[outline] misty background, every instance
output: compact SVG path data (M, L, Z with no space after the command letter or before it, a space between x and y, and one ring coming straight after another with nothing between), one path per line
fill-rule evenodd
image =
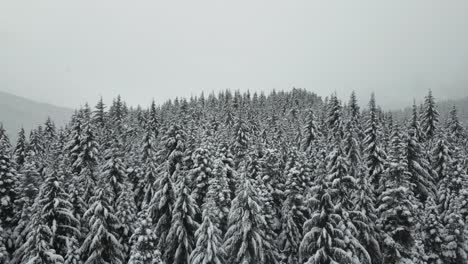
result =
M376 91L378 103L387 108L397 108L409 105L415 96L419 101L430 88L438 99L456 98L468 95L468 2L460 0L448 1L427 0L361 1L221 1L210 0L190 1L74 1L47 0L43 1L0 1L0 90L55 105L75 108L87 102L94 103L102 95L108 102L119 93L131 105L148 105L153 97L158 103L177 96L187 96L230 88L254 91L277 89L305 88L325 97L335 91L345 99L355 89L362 102L366 102L371 92Z

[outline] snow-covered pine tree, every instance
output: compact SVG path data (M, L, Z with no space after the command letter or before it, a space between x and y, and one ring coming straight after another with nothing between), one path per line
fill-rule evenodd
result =
M192 155L193 167L189 172L189 176L192 187L192 195L199 209L204 203L204 201L207 194L210 179L213 178L213 164L212 156L209 150L205 148L201 147L194 151Z
M172 212L171 226L168 232L166 240L167 244L165 245L164 258L167 263L182 264L189 262L190 255L195 246L195 233L199 226L199 225L195 220L199 210L195 200L191 195L191 191L189 187L190 183L187 175L185 175L178 167L175 172L177 176L175 195L176 200L175 200Z
M461 147L454 146L451 151L452 152L452 156L447 168L448 174L439 182L438 189L438 199L439 211L442 217L445 218L449 212L449 208L455 201L461 197L463 190L468 188L468 174L465 167L465 156L464 152L459 148Z
M405 136L405 151L403 154L406 159L407 159L406 163L408 167L408 170L411 176L409 180L412 183L413 193L422 203L430 196L434 196L436 191L435 184L435 173L430 166L429 162L425 157L422 147L417 138L417 132L411 128L407 136Z
M137 208L134 199L130 184L126 183L121 186L123 187L119 195L115 201L115 205L114 206L116 211L115 214L119 220L121 224L119 229L120 240L120 244L122 245L125 258L123 259L127 260L131 249L130 239L136 228L135 223L137 219Z
M93 121L96 126L97 127L102 129L102 128L106 127L107 120L106 113L106 106L103 101L103 99L101 96L100 98L97 104L96 103L95 109L93 113Z
M315 141L319 138L321 134L320 129L316 121L316 118L312 109L308 109L305 124L303 130L302 148L305 152L310 153L311 153L313 148L315 147L314 145Z
M80 223L72 214L73 207L69 201L70 197L64 188L63 179L68 177L70 175L66 175L65 168L57 166L49 169L44 183L41 187L40 193L36 201L38 205L34 208L40 208L41 212L40 217L43 225L46 225L52 231L51 236L51 246L56 252L62 256L65 256L67 252L66 243L67 238L72 237L78 237L80 233L79 230Z
M444 230L442 236L443 242L441 246L442 259L444 264L457 264L461 263L465 264L468 263L468 230L465 222L460 213L460 201L454 198L449 205L448 211L443 215L443 220Z
M157 248L158 241L156 235L153 231L152 226L152 222L151 218L148 218L144 209L139 214L138 226L135 231L130 240L132 244L132 247L128 264L163 264L160 251Z
M159 134L160 124L160 122L156 108L156 105L154 99L151 104L150 108L148 112L147 121L147 127L152 133L155 139L156 138L157 138Z
M360 122L360 108L357 99L355 91L354 90L351 94L348 105L349 110L349 114L351 121L356 122L356 124L359 124Z
M23 168L20 171L19 178L19 182L17 188L18 198L15 203L15 205L18 209L17 222L14 228L13 233L13 237L14 243L16 248L20 247L26 240L26 238L28 231L27 227L31 225L31 221L32 215L36 212L33 212L33 203L37 196L42 178L36 165L34 159L30 159L28 158L24 164ZM34 152L30 151L32 156Z
M441 133L438 137L437 141L432 152L432 167L437 175L436 183L438 183L448 176L449 172L449 168L451 160L450 146L444 135Z
M209 213L217 213L218 224L222 232L226 231L229 212L231 204L231 193L229 188L227 174L227 170L222 160L218 159L213 162L213 176L209 182L209 186L207 194L207 199L211 199L214 203L217 209Z
M242 185L236 197L232 202L232 206L229 215L228 231L225 235L224 244L224 248L226 252L226 257L227 263L237 264L250 263L257 263L261 264L272 263L279 263L279 259L275 247L274 242L267 239L267 223L262 213L262 204L257 195L252 182L256 180L244 176Z
M85 259L84 264L97 264L106 263L119 264L124 263L124 257L123 248L119 240L118 230L121 224L119 220L115 215L114 209L111 205L110 196L110 190L106 190L105 188L99 188L91 198L90 201L90 206L83 217L88 220L90 229L81 247L82 258Z
M236 167L240 166L239 165L243 160L246 154L247 154L249 141L250 140L249 135L250 130L246 123L243 119L242 117L238 117L235 122L234 129L234 138L232 139L234 148L234 153L236 154L235 161Z
M309 220L304 223L304 237L299 248L299 253L300 263L310 264L329 263L358 263L358 259L354 256L347 252L347 244L345 241L345 234L341 228L342 219L341 214L337 212L337 206L333 201L333 196L337 196L337 190L331 187L331 183L322 175L316 182L315 186L310 191L311 196L308 202L309 209L312 214Z
M452 109L450 112L449 117L447 121L447 129L450 136L452 138L455 140L459 140L462 139L466 132L464 127L460 121L458 115L458 111L455 105Z
M335 138L342 138L343 134L342 108L341 103L336 94L332 94L330 97L330 101L328 105L328 113L326 123L328 128L330 132L328 135L328 139L331 140Z
M428 139L433 139L437 132L439 119L439 113L437 109L436 103L431 90L429 90L428 94L425 98L424 105L424 110L422 120L422 128L424 133Z
M424 248L427 255L427 264L443 264L441 250L443 239L442 241L443 230L444 232L440 217L438 207L434 199L431 197L425 202L425 210L423 228L422 228L424 232L423 236Z
M63 263L63 257L68 253L67 240L79 236L79 221L72 215L72 206L69 200L69 196L66 192L63 185L63 179L67 177L61 174L65 173L59 157L53 166L46 169L46 173L45 180L41 187L39 194L32 207L34 214L31 219L27 228L22 231L26 233L26 240L14 253L13 263Z
M133 183L135 196L136 204L138 208L142 208L149 203L151 199L154 195L156 178L158 173L157 171L158 167L156 162L155 140L153 131L147 129L144 133L141 145L140 159L141 173L135 172L131 181Z
M218 147L216 156L222 161L225 167L226 172L226 176L227 178L231 196L231 201L236 195L236 189L238 177L237 178L237 173L235 169L235 166L234 157L229 147L228 143L224 142L221 142Z
M378 208L379 216L378 224L383 233L382 249L383 257L383 263L404 263L409 261L412 257L415 242L413 230L416 224L414 205L416 200L412 191L410 179L411 175L408 169L407 159L405 156L406 149L404 139L398 128L395 128L392 136L390 153L389 154L389 166L382 179L382 191L378 200L379 207Z
M104 163L100 169L100 174L99 178L109 184L111 195L110 199L112 205L115 205L115 202L122 193L125 188L130 188L127 186L128 180L126 170L126 166L123 160L122 145L116 135L113 135L113 138L108 139L112 141L109 148L105 151L104 156Z
M15 206L16 201L19 197L16 188L18 181L16 169L16 165L11 155L11 146L3 126L0 125L0 221L4 230L4 236L7 240L6 245L8 250L12 251L12 243L10 235L17 219L17 214Z
M412 114L410 122L408 126L408 128L414 131L414 136L419 144L425 141L426 137L422 128L421 127L419 119L420 115L419 115L415 100L413 102L412 110Z
M20 169L23 165L25 161L27 154L28 150L27 152L28 147L24 128L21 128L18 134L16 146L14 151L14 155L15 161L17 165L17 169Z
M303 237L303 226L305 222L309 217L309 212L305 202L307 193L312 184L311 169L305 158L299 154L295 154L298 156L292 167L287 171L284 195L286 198L283 204L281 215L281 231L278 237L278 244L281 251L285 256L287 263L291 264L295 264L299 263L299 246Z
M157 180L156 187L154 195L148 205L147 212L149 218L151 218L154 225L154 231L157 238L157 249L163 250L167 244L166 239L169 230L171 226L172 212L175 198L174 193L174 187L172 179L173 175L169 173L170 168L168 164L166 169L162 171Z
M53 232L49 226L43 223L42 219L38 218L33 226L34 228L32 229L27 242L22 246L28 246L26 247L18 249L24 252L22 259L18 263L14 258L12 263L42 264L60 264L64 263L64 259L61 255L57 254L50 244L53 235L52 234Z
M201 224L195 233L195 238L196 244L190 256L189 263L194 264L206 264L210 263L217 264L225 264L225 253L222 244L222 232L219 226L219 210L214 200L209 197L203 207L202 223ZM212 185L209 186L210 192L212 192Z
M368 175L370 178L370 183L372 184L374 191L378 192L378 190L381 185L380 181L384 168L385 161L386 155L381 146L381 127L378 119L377 112L377 108L374 94L372 94L369 104L369 110L367 119L366 124L365 134L365 138L363 142L366 163Z
M158 162L163 163L167 161L167 168L169 175L173 174L176 168L177 164L181 164L183 160L184 155L186 148L186 133L183 127L179 125L173 124L169 128L161 139L161 143L163 147L157 154Z

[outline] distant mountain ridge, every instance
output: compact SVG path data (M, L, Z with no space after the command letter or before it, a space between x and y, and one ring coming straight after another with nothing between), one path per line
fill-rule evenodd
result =
M62 126L67 123L74 112L74 110L72 109L39 102L5 92L0 91L0 121L3 125L13 144L16 140L17 134L22 126L29 134L30 130L44 123L49 116L57 126Z

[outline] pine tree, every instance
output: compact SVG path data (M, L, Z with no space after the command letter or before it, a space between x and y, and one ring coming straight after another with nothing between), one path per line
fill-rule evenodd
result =
M337 211L336 206L333 202L332 196L336 194L336 190L330 189L330 184L325 178L321 177L311 191L312 197L308 200L308 205L312 214L309 220L304 223L304 237L299 248L300 263L314 264L325 263L357 263L357 259L348 253L346 249L345 235L339 226L342 220L341 216Z
M302 145L303 150L309 153L312 151L313 145L316 140L320 137L320 130L317 123L316 124L316 119L312 109L309 109L307 113L306 121L305 125L303 129L304 130L303 134Z
M389 168L386 170L382 185L383 189L379 199L379 205L378 210L380 217L378 222L383 234L382 250L384 255L383 263L397 263L407 261L412 257L411 255L415 245L415 241L413 231L415 224L415 213L413 208L415 201L410 182L411 174L408 170L407 160L405 157L405 146L400 132L396 129L393 134L391 143L392 147L389 157Z
M55 250L51 248L50 241L52 238L52 232L53 232L49 226L43 223L41 219L36 219L37 223L34 224L34 228L27 241L24 245L27 245L28 247L24 249L20 248L24 253L24 257L21 259L21 263L36 264L60 264L64 263L63 257L55 252Z
M188 177L177 169L176 173L181 175L177 175L177 187L175 193L176 198L172 214L171 226L166 239L167 243L163 258L169 263L187 263L191 253L195 246L195 233L199 226L195 219L198 212L198 207L195 201L191 196L191 192L189 188Z
M157 138L159 134L160 124L160 123L156 109L156 105L154 99L152 102L148 113L147 124L149 130L152 131L154 138Z
M123 248L119 240L118 229L120 226L120 221L115 215L114 209L111 205L109 197L109 190L103 189L98 189L95 194L90 200L90 206L83 217L89 221L90 230L81 247L82 258L85 259L85 264L95 264L106 263L119 264L124 262L124 257Z
M167 244L166 240L168 232L171 226L172 213L174 200L175 200L174 192L174 188L172 179L173 175L169 173L170 168L169 165L165 165L168 167L158 176L158 180L156 184L157 188L155 191L154 195L148 205L147 212L149 218L151 218L154 225L154 231L157 238L157 249L163 250Z
M428 256L428 264L443 264L442 258L441 249L443 241L442 239L443 231L443 226L439 214L437 205L431 196L426 202L425 209L425 216L423 225L424 237L424 247L426 252Z
M229 187L227 175L227 170L223 162L219 158L213 162L214 171L213 169L213 177L209 181L209 186L207 194L207 199L211 199L216 209L209 213L216 213L219 221L219 227L223 232L226 231L229 212L231 204L231 193Z
M110 186L111 204L114 205L116 200L122 193L125 188L128 188L127 183L128 180L126 170L126 166L123 161L123 155L121 151L122 147L118 139L114 137L110 140L112 140L111 147L106 150L104 159L105 159L104 163L100 170L100 179L104 179Z
M452 264L464 263L468 263L468 230L464 221L460 213L460 206L459 201L453 199L449 206L448 211L444 216L443 223L445 227L442 235L443 239L443 242L441 247L443 263Z
M365 157L369 178L370 176L370 181L375 191L377 191L381 185L380 181L384 170L384 165L386 157L385 153L381 147L381 131L380 124L378 123L376 102L374 94L372 94L369 104L369 109L368 118L366 122L365 137L363 144L365 149Z
M413 103L411 121L410 119L409 130L410 128L413 132L414 130L414 136L419 144L425 141L426 137L426 136L424 133L419 121L419 116L418 109L416 105L416 104L415 100Z
M330 97L330 101L328 107L328 114L326 122L328 128L331 133L329 133L329 138L330 140L334 138L341 138L343 135L342 112L341 114L342 108L341 103L335 94L334 94Z
M15 225L16 215L15 205L16 201L19 197L16 188L18 180L17 178L16 165L13 160L10 153L11 146L8 138L2 126L0 126L0 224L1 222L5 233L4 238L8 238L6 245L8 250L11 250L10 234Z
M31 220L33 213L33 203L36 198L39 191L40 183L42 179L38 169L35 163L34 159L28 159L25 163L19 174L20 176L19 182L17 188L18 198L15 202L15 206L19 209L19 214L20 215L16 216L17 220L17 224L14 228L13 233L14 244L17 248L21 246L26 240L28 228L31 224Z
M465 129L459 120L458 115L457 109L454 105L452 109L450 112L449 117L447 123L447 127L449 135L453 138L457 140L460 140L465 134Z
M199 208L203 205L208 189L210 179L213 178L212 171L213 170L212 166L212 158L208 150L204 148L197 148L192 155L193 167L189 173L190 180L192 184L192 188L193 196Z
M435 174L430 166L428 161L425 158L421 144L417 141L417 137L415 129L411 129L405 139L406 151L402 154L407 160L407 164L409 172L411 176L410 181L412 184L413 192L420 201L423 202L425 201L427 197L435 195Z
M305 202L307 192L312 185L312 172L310 167L305 158L299 154L295 154L295 158L289 162L290 164L286 172L286 178L284 195L286 198L283 204L281 214L281 231L278 237L278 242L280 250L284 253L288 263L299 263L299 258L298 254L299 250L299 246L303 237L303 226L305 222L309 217L309 212Z
M437 110L436 103L431 90L429 90L428 94L425 98L424 107L424 111L422 121L422 126L424 134L429 138L427 139L433 139L436 134L437 130L437 126L439 121L439 114Z
M132 246L130 257L128 264L162 264L161 254L159 250L157 250L157 238L156 234L152 231L152 223L151 218L147 217L144 209L139 216L139 224L131 238Z
M16 146L14 151L14 155L15 161L19 169L22 167L25 161L27 154L27 150L28 148L24 128L21 128L20 132L18 134Z
M237 196L232 202L232 206L229 215L229 227L224 240L224 248L226 251L227 263L237 264L244 263L276 263L275 249L275 245L266 238L266 233L267 223L262 213L261 203L255 193L254 186L251 182L255 180L244 177L244 183Z
M131 190L129 184L124 184L121 192L115 201L116 216L120 221L121 224L119 230L120 239L120 243L123 248L124 255L127 256L129 255L131 248L129 241L136 228L135 223L137 214L137 210ZM125 256L125 260L129 259Z
M93 113L93 121L96 125L96 126L100 128L104 128L106 125L106 118L107 120L106 114L106 110L105 112L106 106L103 101L103 98L101 97L95 107L95 109Z
M195 234L196 242L193 252L191 253L189 263L196 264L206 264L208 263L225 264L225 253L222 244L222 232L219 226L219 221L218 217L219 213L216 204L212 199L208 199L204 206L202 220L202 222Z

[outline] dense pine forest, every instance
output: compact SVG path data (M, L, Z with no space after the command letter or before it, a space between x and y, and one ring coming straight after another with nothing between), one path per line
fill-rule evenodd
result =
M414 105L411 117L404 120L382 110L372 94L366 107L361 109L354 93L344 102L334 94L323 100L316 94L299 89L287 92L256 93L224 92L168 101L158 106L153 102L148 108L130 108L119 96L107 107L101 99L93 108L87 105L76 111L66 128L56 127L50 119L27 135L21 129L16 144L10 142L4 130L0 128L0 263L95 264L105 263L156 264L280 264L322 264L345 263L382 264L399 263L456 264L468 262L468 135L454 107L447 119L439 114L435 99L429 91L422 106Z

